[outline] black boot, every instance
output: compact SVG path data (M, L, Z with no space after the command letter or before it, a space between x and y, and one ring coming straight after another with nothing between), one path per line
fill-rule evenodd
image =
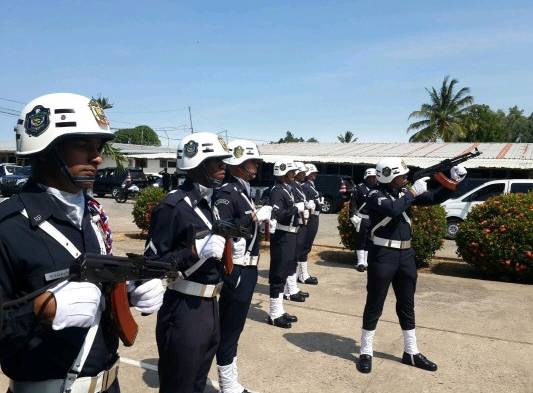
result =
M304 297L307 298L311 295L307 292L301 291L297 292Z
M275 326L288 329L289 328L293 327L292 326L291 322L288 320L283 316L283 315L279 317L274 319L272 319L269 315L268 319L268 323L274 326Z
M288 321L292 323L299 321L297 320L299 319L295 316L287 313L284 313L282 316Z
M371 356L367 354L362 354L359 356L359 360L357 364L357 369L362 373L370 373L372 368L372 356Z
M413 355L403 352L402 363L409 365L429 371L437 371L437 365L429 360L425 356L420 353Z
M317 277L314 277L310 276L304 281L302 281L299 277L297 282L310 285L316 285L318 284L318 280Z
M357 264L356 269L357 271L361 272L365 272L366 270L366 266L362 264Z
M297 302L305 302L305 300L306 298L299 293L295 293L297 294L289 295L284 295L285 297L285 299Z

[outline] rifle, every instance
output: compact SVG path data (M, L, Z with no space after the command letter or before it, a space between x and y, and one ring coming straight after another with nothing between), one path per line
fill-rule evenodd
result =
M470 152L465 153L450 159L446 159L432 166L418 170L413 176L413 181L427 176L431 177L445 188L451 191L455 191L457 187L458 183L444 174L449 172L452 167L482 154L476 147L475 150Z

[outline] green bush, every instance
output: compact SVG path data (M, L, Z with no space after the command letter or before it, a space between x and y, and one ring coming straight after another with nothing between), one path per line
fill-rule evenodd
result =
M141 229L142 233L147 233L150 227L151 215L153 208L157 206L161 200L163 200L166 195L165 191L161 188L155 187L148 187L140 191L136 201L132 212L135 224Z
M533 218L533 192L525 194L508 194L489 199L484 203L474 207L462 224L456 239L458 252L467 263L474 265L487 274L519 281L533 282L533 232L532 228Z
M426 266L437 250L441 247L446 230L446 219L444 209L439 205L431 206L414 206L407 212L412 221L412 245L416 252L416 259L417 267ZM349 219L349 207L347 204L340 212L338 218L338 227L342 244L347 248L354 251L358 234Z

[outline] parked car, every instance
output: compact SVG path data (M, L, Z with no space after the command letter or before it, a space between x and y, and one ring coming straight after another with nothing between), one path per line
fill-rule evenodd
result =
M482 203L491 197L507 193L526 193L533 190L533 179L511 179L507 180L504 179L500 180L495 180L487 182L477 187L458 197L447 200L440 205L444 207L446 212L447 222L447 238L454 239L459 229L460 224L464 221L473 207Z
M26 183L28 179L31 174L31 166L20 166L12 165L11 167L5 166L2 168L5 173L0 179L0 191L3 196L8 197L19 192Z
M97 171L93 189L94 194L100 197L104 196L106 194L110 194L114 199L123 186L130 185L128 186L135 185L141 189L149 185L149 181L144 173L142 168L105 168L97 170Z
M336 213L341 209L344 203L349 201L354 184L353 180L350 176L319 174L316 179L315 182L316 189L324 196L324 202L322 206L322 213Z

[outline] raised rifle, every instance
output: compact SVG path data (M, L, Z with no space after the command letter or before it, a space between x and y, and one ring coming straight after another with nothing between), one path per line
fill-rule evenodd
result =
M458 183L447 176L446 174L449 174L452 167L482 154L476 147L475 150L460 155L450 159L446 159L436 164L426 168L421 169L415 172L413 176L413 181L425 177L431 177L445 188L451 191L455 191L457 187Z

